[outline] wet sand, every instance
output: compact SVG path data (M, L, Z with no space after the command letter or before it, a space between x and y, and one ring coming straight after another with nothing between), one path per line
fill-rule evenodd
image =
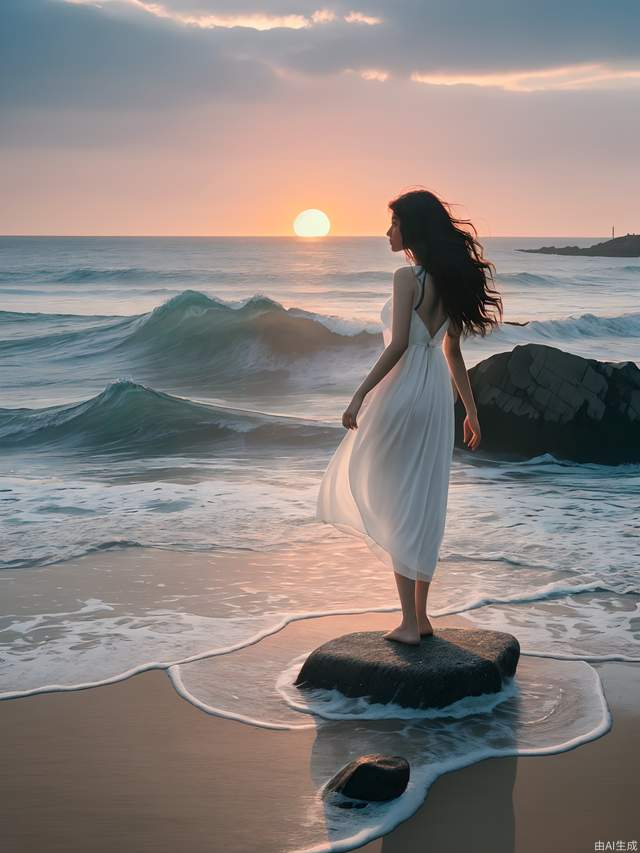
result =
M0 768L0 820L3 848L8 853L44 852L206 853L281 853L294 848L299 814L295 806L315 792L309 764L316 730L271 731L203 713L178 696L164 671L149 671L119 683L72 692L45 694L0 702L3 759ZM640 664L596 663L613 719L613 728L600 738L561 754L488 759L440 777L430 789L423 807L389 834L357 849L371 853L441 853L531 853L545 850L581 853L596 850L596 842L640 841L640 827L635 816L638 796ZM397 613L351 616L349 630L380 630L381 626L393 627ZM446 616L435 624L462 625L462 621Z

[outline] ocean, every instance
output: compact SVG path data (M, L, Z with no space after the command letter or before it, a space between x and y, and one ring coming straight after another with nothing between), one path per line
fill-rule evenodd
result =
M340 768L348 752L395 751L410 757L413 777L405 798L349 812L313 801L288 849L349 849L391 828L417 808L431 782L443 772L489 755L557 752L602 734L611 723L597 674L598 661L639 659L640 465L576 464L546 454L516 463L456 448L452 465L445 537L429 597L429 616L458 614L476 626L511 632L522 645L517 677L503 693L428 715L318 693L302 701L292 683L310 647L287 641L287 624L347 613L374 611L389 612L389 627L396 625L399 604L392 576L361 541L313 520L320 476L344 434L340 414L382 350L380 309L390 294L392 272L407 261L382 236L361 238L0 238L0 533L0 698L106 683L152 667L166 668L179 694L206 711L272 729L318 728L318 786ZM542 343L591 359L640 362L640 260L526 254L517 250L545 245L590 245L605 237L480 238L504 302L503 326L486 337L462 341L467 367L518 344ZM320 841L329 828L330 848Z

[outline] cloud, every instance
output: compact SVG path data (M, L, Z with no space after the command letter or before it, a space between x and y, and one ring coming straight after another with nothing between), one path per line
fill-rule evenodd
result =
M382 68L393 78L409 78L413 75L487 75L514 72L543 72L548 69L595 64L611 69L621 66L630 71L640 70L640 4L636 0L605 5L599 0L510 0L509 4L500 0L398 0L391 2L367 0L367 14L382 21L378 26L364 27L356 26L307 31L297 40L287 39L282 60L300 73L335 74L346 68ZM261 46L261 55L267 56L268 46ZM615 85L615 74L609 81Z
M221 4L215 4L216 10L199 5L188 10L169 2L153 2L153 0L119 0L150 15L177 23L204 29L227 28L246 28L262 31L274 29L302 29L329 22L341 20L347 23L374 25L382 23L382 19L353 10L339 17L334 11L327 9L316 9L310 14L269 12L252 9L240 10L237 5L230 12L220 8ZM88 5L101 8L112 0L62 0L73 5Z
M406 81L407 87L474 87L477 93L492 86L516 93L636 87L640 78L640 2L625 0L606 5L599 0L513 0L507 4L500 0L363 0L353 3L329 0L150 0L3 0L0 10L0 105L7 109L154 110L239 102L264 103L286 97L291 85L304 86L304 77L320 78L348 74L381 91L392 82Z
M230 13L225 14L215 13L187 13L175 11L163 4L144 0L128 0L133 6L156 17L167 19L176 23L203 29L225 28L230 29L238 27L253 29L261 31L272 29L301 29L312 25L315 21L299 14L276 15L259 12Z
M436 86L470 86L482 88L495 87L514 92L565 91L584 89L592 89L614 85L618 87L640 88L640 68L630 69L610 67L601 63L591 63L572 66L539 70L535 69L484 74L461 74L457 73L441 74L429 73L425 74L413 73L410 78L416 82Z
M0 106L16 108L156 109L191 105L195 103L253 101L271 97L279 79L270 66L258 57L231 54L217 35L153 19L121 3L105 4L108 8L44 0L4 0L1 13L0 40Z

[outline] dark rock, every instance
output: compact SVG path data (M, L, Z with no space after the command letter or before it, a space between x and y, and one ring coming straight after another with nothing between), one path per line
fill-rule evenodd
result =
M360 800L345 800L334 804L338 807L344 809L361 809L367 807L367 802Z
M623 236L595 244L589 247L580 248L575 245L562 247L550 246L545 246L538 249L516 249L522 252L577 256L575 255L610 257L640 257L640 235L634 234L628 234Z
M614 464L640 461L640 369L632 362L612 363L583 358L546 345L526 344L483 360L468 371L482 432L481 448L498 454L531 457L547 452L557 457L579 462ZM464 448L462 427L465 415L461 400L456 400L456 445Z
M351 798L370 801L384 801L393 799L401 795L407 787L410 776L410 767L408 762L403 756L389 756L374 753L361 756L344 766L326 785L322 795L335 791Z
M441 628L415 646L384 639L383 632L356 632L333 639L314 650L306 659L295 682L297 687L335 688L348 697L368 697L371 702L384 703L393 702L403 707L422 708L441 708L465 697L498 692L503 687L503 679L514 676L521 649L516 638L509 634L490 630Z

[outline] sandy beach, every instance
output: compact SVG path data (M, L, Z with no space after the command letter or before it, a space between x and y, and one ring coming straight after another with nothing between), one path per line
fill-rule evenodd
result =
M13 853L95 851L225 851L279 853L295 848L296 827L305 800L313 795L314 783L309 765L316 730L270 731L204 713L177 695L165 671L149 671L112 685L70 692L44 694L0 702L0 727L3 733L3 760L0 772L0 807L4 849ZM613 726L604 736L560 754L489 759L437 778L420 810L390 833L359 848L368 851L474 851L490 853L562 850L571 853L596 850L596 842L638 841L639 830L635 810L639 791L636 774L640 750L637 702L640 668L635 664L609 662L596 664L613 718ZM394 624L395 613L332 617L336 634L354 630L381 630ZM464 626L462 617L433 619L436 626Z
M640 850L640 217L638 36L640 3L553 3L550 16L537 3L241 3L199 0L0 0L1 205L0 210L0 853L589 853Z

